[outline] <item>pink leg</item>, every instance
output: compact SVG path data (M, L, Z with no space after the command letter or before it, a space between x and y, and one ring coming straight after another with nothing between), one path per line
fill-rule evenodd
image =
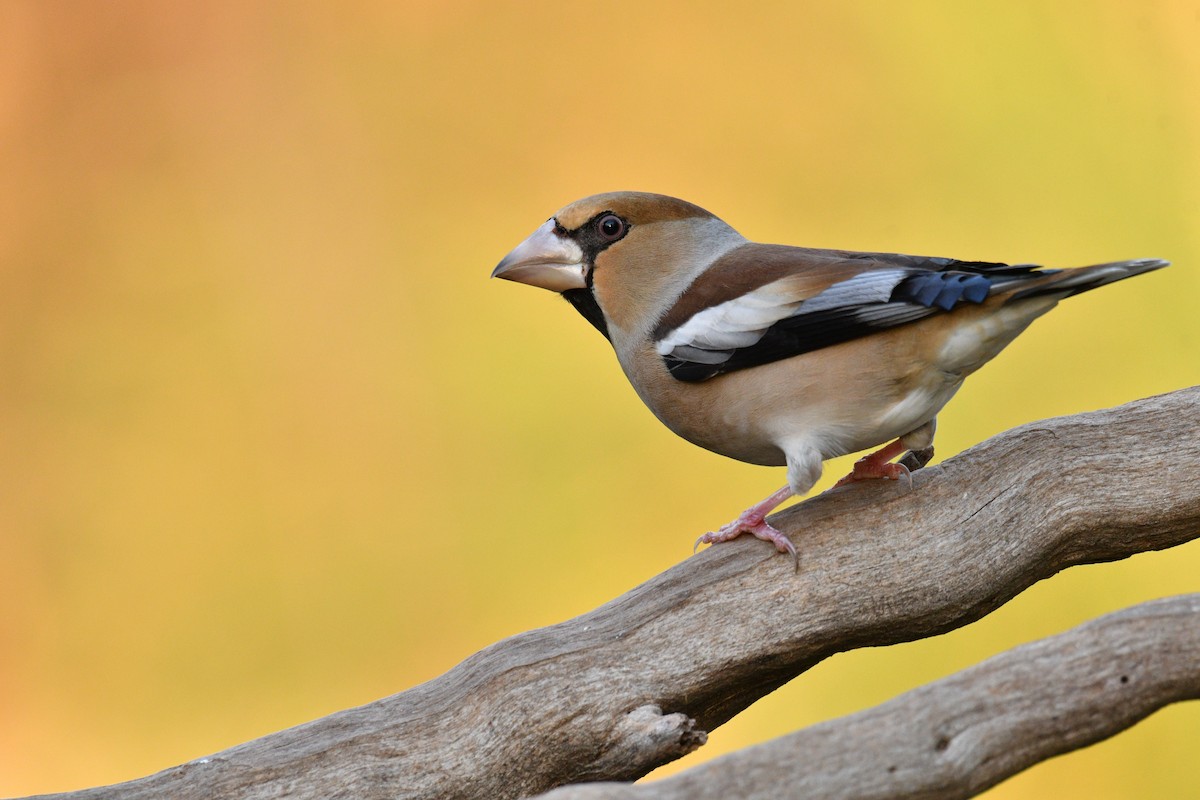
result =
M907 477L911 483L911 476L908 468L898 463L890 463L891 459L904 452L906 448L899 439L860 459L855 463L852 472L835 483L835 488L851 483L869 479L885 478L895 480L901 477Z
M794 494L790 486L785 486L768 497L745 511L735 520L714 532L706 533L695 542L694 549L702 543L713 544L731 540L744 533L750 533L756 537L772 543L780 553L789 553L796 561L798 568L798 556L794 546L786 536L765 521L766 516Z

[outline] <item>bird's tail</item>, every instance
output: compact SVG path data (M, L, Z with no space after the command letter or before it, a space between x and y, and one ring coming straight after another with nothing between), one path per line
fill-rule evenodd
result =
M1047 270L1030 274L1031 279L1007 298L1006 302L1037 296L1058 295L1063 298L1167 266L1170 262L1162 259L1146 258L1122 261L1062 270Z

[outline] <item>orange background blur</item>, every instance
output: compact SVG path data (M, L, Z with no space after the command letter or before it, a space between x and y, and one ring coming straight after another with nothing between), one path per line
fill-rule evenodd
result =
M501 637L583 613L689 555L692 540L783 483L783 472L717 458L670 435L637 401L601 336L549 293L486 279L495 262L565 202L623 187L675 194L706 207L755 240L1073 266L1127 257L1167 256L1173 268L1067 301L971 380L939 418L940 457L1022 422L1107 406L1200 382L1200 2L1018 2L670 3L11 2L0 7L0 796L62 790L129 779L415 685ZM1018 644L1145 599L1200 589L1200 544L1109 565L1077 568L1043 583L972 627L927 642L835 656L718 731L682 766L881 701ZM989 798L1163 798L1199 794L1200 705L1168 708L1114 740L1037 767L990 792ZM1195 465L1164 465L1164 479L1194 479ZM821 489L849 465L829 464Z

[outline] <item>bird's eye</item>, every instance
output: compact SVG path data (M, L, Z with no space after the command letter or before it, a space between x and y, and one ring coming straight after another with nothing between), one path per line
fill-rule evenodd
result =
M623 236L626 231L626 223L618 216L612 213L601 216L597 221L596 228L602 238L609 242L615 241Z

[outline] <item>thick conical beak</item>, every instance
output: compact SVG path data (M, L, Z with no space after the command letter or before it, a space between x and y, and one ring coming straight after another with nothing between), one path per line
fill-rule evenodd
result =
M583 252L575 242L556 234L554 220L550 219L538 228L534 233L511 252L497 265L491 276L519 282L558 292L586 288L586 278Z

